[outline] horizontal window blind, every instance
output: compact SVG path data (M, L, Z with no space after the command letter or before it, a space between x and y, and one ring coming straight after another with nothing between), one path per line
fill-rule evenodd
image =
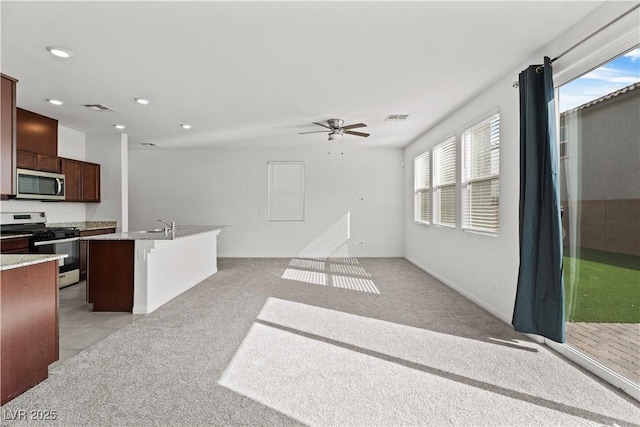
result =
M463 161L462 182L464 191L463 198L463 228L488 232L497 232L499 228L499 159L500 137L500 122L499 115L495 114L464 131L462 135L462 149Z
M273 162L268 162L268 180L269 184L268 205L269 206L268 217L269 221L300 221L304 220L304 162Z
M440 143L434 147L433 152L434 175L433 177L434 185L437 186L452 184L456 184L456 141L455 137L452 137L447 140Z
M433 218L434 224L456 227L456 206L455 202L456 196L456 140L454 136L434 146L433 151L433 185L434 195Z
M455 206L455 185L441 186L436 191L436 198L434 218L434 222L438 224L455 227L456 223Z
M430 178L430 154L428 151L414 158L414 218L416 222L429 223L430 219L430 201L431 197Z

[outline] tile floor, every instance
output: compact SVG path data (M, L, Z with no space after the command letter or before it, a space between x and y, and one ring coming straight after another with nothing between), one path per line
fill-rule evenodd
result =
M52 367L70 358L119 329L143 316L130 313L110 312L92 312L92 304L86 302L86 282L82 281L77 284L60 289L59 294L59 359Z

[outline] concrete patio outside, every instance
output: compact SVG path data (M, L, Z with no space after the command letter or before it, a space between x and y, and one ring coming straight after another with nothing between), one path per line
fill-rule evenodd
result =
M640 323L602 323L580 322L566 322L566 328L567 344L582 352L635 383L640 385Z

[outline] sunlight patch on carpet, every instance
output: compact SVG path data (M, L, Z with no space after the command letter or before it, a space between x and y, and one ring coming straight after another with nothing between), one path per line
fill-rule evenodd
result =
M341 258L315 258L310 259L296 258L290 259L289 266L283 273L282 278L295 281L326 286L343 289L376 294L381 294L375 283L370 279L365 279L357 276L372 277L363 267L355 265L359 263L357 258ZM340 263L334 263L335 259L340 260Z
M340 288L380 294L380 292L377 288L372 280L359 278L350 277L344 276L332 275L332 286Z
M325 270L325 263L320 261L309 260L303 259L295 259L295 258L290 261L289 266L299 268L311 269L320 270Z
M363 267L355 266L351 265L335 264L330 264L330 268L331 272L354 275L365 276L370 276Z
M287 268L281 278L307 283L321 285L327 285L327 275L324 273L301 270Z
M502 375L493 369L510 363L495 355L495 345L378 320L277 299L270 298L219 379L218 384L308 425L477 425L479 420L488 425L535 424L579 424L586 422L574 414L536 404L535 396L530 395L530 384L518 376L527 374L516 364ZM452 361L450 347L470 349L475 361L458 374L448 374L463 366ZM473 377L482 375L487 369L492 381L504 381L504 394L494 391L490 382L483 383L474 382ZM406 366L412 359L420 365ZM310 336L304 329L314 329ZM295 326L286 326L290 319ZM296 320L302 314L302 324ZM272 324L259 323L264 319Z

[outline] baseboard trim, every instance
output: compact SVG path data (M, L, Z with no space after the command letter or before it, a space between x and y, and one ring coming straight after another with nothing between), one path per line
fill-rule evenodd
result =
M263 258L267 259L286 258L310 258L298 254L290 255L292 254L285 255L263 254L218 254L218 258L222 259L227 258ZM405 258L404 254L376 254L372 255L348 255L348 257L355 258Z
M495 307L447 279L423 265L416 260L407 256L403 256L406 260L440 281L477 305L481 307L499 319L510 325L511 323L511 318Z

